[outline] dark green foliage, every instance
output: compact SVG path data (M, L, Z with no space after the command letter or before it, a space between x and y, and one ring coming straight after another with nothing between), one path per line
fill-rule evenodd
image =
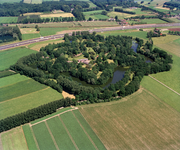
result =
M131 11L126 11L122 9L118 8L115 8L114 10L115 12L119 12L131 14L137 14L135 12Z

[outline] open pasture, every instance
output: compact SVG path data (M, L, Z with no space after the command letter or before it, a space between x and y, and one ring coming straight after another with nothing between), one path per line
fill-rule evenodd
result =
M69 28L40 28L40 35L42 36L46 36L56 34L58 32L60 32Z
M0 78L6 77L9 76L16 74L15 72L7 70L3 70L5 71L0 71Z
M46 14L40 15L40 17L44 17L47 18L52 17L50 18L55 17L74 17L73 14L69 13L61 13L57 14Z
M85 16L88 15L86 16L93 15L96 13L101 14L101 12L104 10L96 10L95 11L91 11L83 12L83 13Z
M131 17L138 16L134 14L135 15L125 13L117 12L110 12L106 15L111 18L115 18L115 16L118 16L118 19L122 19Z
M0 119L6 118L6 117L14 115L28 110L39 106L53 101L58 100L62 98L63 98L62 94L53 89L49 87L48 88L42 89L32 93L29 93L29 94L14 98L15 99L5 101L0 103ZM33 86L32 88L34 88Z
M133 23L143 22L149 24L154 24L163 23L167 23L167 22L160 19L137 19L140 21L135 21L131 20L133 21L128 21L130 24Z
M16 63L18 59L24 56L26 56L33 53L36 53L36 51L28 49L29 48L20 47L18 48L16 48L0 52L0 70L3 70L10 67L10 65L12 65Z
M26 142L26 141L23 134L24 134L22 128L20 127L16 127L18 128L15 128L6 132L0 134L3 148L2 150L28 150L28 148Z
M165 149L178 149L180 145L180 137L178 133L180 132L180 113L175 110L155 96L151 93L144 89L140 89L139 91L119 101L112 102L106 103L80 106L79 110L83 116L89 124L93 130L100 139L107 149L154 149L158 150Z
M20 28L21 33L24 34L38 33L40 32L35 30L37 29L33 28ZM35 25L34 24L34 26L35 26Z
M9 23L17 23L18 17L0 17L0 23L8 24Z

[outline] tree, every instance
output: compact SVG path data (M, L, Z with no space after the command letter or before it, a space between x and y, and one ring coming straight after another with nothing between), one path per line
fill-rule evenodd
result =
M107 15L107 11L102 11L101 15L102 14L103 15Z
M118 16L115 16L116 22L118 20Z

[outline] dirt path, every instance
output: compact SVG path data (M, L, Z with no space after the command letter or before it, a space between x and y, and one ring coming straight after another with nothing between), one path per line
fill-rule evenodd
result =
M60 115L69 111L75 110L79 108L75 107L74 109L71 109L58 114L43 120L38 122L34 124L30 124L30 126L32 126L38 124L42 122L46 122L45 121Z
M148 76L150 77L161 84L175 93L179 95L180 95L180 94L166 85L161 82L150 75Z

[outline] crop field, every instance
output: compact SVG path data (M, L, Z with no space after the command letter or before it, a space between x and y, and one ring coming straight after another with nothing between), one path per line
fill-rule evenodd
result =
M85 20L86 18L87 20L91 17L93 19L98 19L96 20L103 19L109 19L109 17L104 15L92 15L90 16L85 16Z
M56 14L44 14L39 16L42 17L46 17L44 18L55 17L74 17L73 14L69 13L60 13Z
M34 122L35 123L30 123L22 126L22 127L15 128L7 132L1 133L1 138L3 145L4 150L8 148L11 150L11 145L13 145L15 140L16 143L18 143L22 141L21 145L18 146L20 147L13 147L16 149L24 149L22 150L31 149L36 150L41 149L46 150L53 149L51 150L60 149L72 150L79 149L84 149L91 150L95 149L104 150L106 149L100 140L97 136L83 117L79 111L71 108L64 108L52 114L42 118L32 122ZM16 135L14 140L12 134L16 133L18 135L18 139ZM25 141L28 144L23 145ZM8 144L10 145L5 145Z
M155 38L153 38L154 45L155 45L160 48L165 50L176 55L180 57L180 53L179 49L180 45L180 37L175 35L166 35L165 37Z
M4 24L9 23L17 23L18 17L0 17L0 23L6 23Z
M0 93L1 97L0 98L0 102L2 102L8 100L14 99L14 98L29 94L30 93L31 93L47 88L47 86L39 83L31 79L26 80L25 78L24 81L22 81L12 84L6 86L2 86L0 89ZM9 92L10 91L12 92Z
M30 34L22 34L22 39L25 40L36 38L40 37L40 34L38 33L34 33Z
M29 79L29 78L23 75L17 74L9 76L1 78L0 79L0 88L3 88L1 87L12 85L19 82L24 81Z
M25 47L21 48L22 47L18 48L17 48L4 51L0 52L0 70L3 70L10 67L10 65L12 65L16 63L18 59L24 56L26 56L33 53L36 53L36 51L28 49L29 48L23 48Z
M26 141L24 137L22 128L20 127L16 127L18 128L15 128L12 130L2 133L1 133L0 137L1 136L2 143L3 147L3 150L28 150L28 148L26 144Z
M101 21L97 21L93 22L81 22L80 24L83 26L112 26L115 25L113 26L118 25L116 22L113 22Z
M44 85L41 84L37 85L39 83L35 83L33 86L29 87L26 87L29 85L27 84L22 85L29 89L31 88L31 92L32 90L37 88L41 90L37 90L34 92L28 93L27 91L28 94L23 93L24 91L24 89L21 93L21 91L18 92L22 95L21 96L17 97L14 96L14 98L10 100L11 99L1 102L0 105L0 119L6 118L6 117L14 115L28 110L50 102L55 100L59 100L59 99L63 98L62 94L51 88L50 87L44 88ZM21 86L21 84L18 85ZM35 86L36 84L37 86L37 87ZM6 94L8 94L7 92Z
M180 144L180 137L178 133L180 132L180 113L175 110L162 101L151 93L144 89L141 90L119 101L100 104L86 105L79 107L79 110L91 127L96 134L100 139L107 149L172 149L178 149Z

